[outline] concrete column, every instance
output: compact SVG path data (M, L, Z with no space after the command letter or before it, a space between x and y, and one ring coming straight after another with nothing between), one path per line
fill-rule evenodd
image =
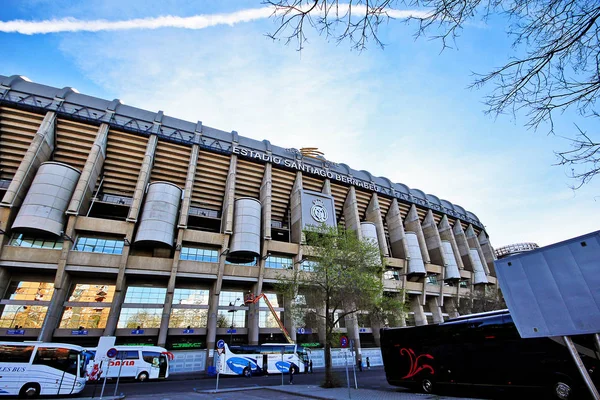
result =
M375 344L377 347L381 347L381 340L380 335L381 323L379 322L372 322L371 326L372 332L374 338Z
M0 299L5 297L6 292L11 279L11 272L8 268L4 267L0 267ZM4 307L4 305L0 303L0 315L2 314Z
M290 194L290 229L291 241L294 243L300 243L304 242L302 228L302 201L301 203L303 186L302 174L299 170L296 174L295 181Z
M473 225L469 224L465 233L465 234L469 248L473 248L477 250L479 256L484 268L486 275L489 275L490 273L484 254L474 230Z
M445 311L448 313L450 318L456 318L460 315L458 311L456 302L455 298L451 297L449 297L445 299L444 306Z
M330 179L325 179L321 192L321 193L329 195L332 195Z
M446 240L450 242L459 269L464 269L464 265L461 258L459 249L447 217L448 216L444 215L438 226L438 230L441 240Z
M404 224L406 230L412 232L416 234L423 259L424 264L432 263L429 255L425 238L421 225L417 210L415 205L413 204L410 209L405 219Z
M434 219L433 212L429 210L423 222L422 226L423 232L425 239L427 248L430 255L431 261L434 264L445 266L446 262L445 262L443 249L441 239Z
M296 326L291 310L293 306L293 299L289 298L284 298L284 325L289 335L295 343L297 338Z
M192 193L193 191L194 181L199 154L199 146L196 144L194 144L191 149L188 169L187 173L181 210L178 226L178 228L187 228L188 219Z
M259 198L262 206L261 208L262 214L262 235L264 240L270 240L272 237L271 230L272 208L272 164L267 162L265 169L261 185Z
M210 357L212 352L210 351L215 349L217 325L218 311L220 288L221 287L217 288L217 283L216 281L210 291L209 302L207 325L207 334L206 338L207 344L207 348L209 351L209 357L207 357L207 365L214 365L214 356Z
M164 304L158 338L158 346L165 346L168 333L169 325L176 282L177 273L181 250L181 246L184 230L179 230L173 259L171 272L167 287L167 291Z
M389 257L389 251L385 234L385 230L382 217L381 216L381 211L379 206L377 193L373 193L372 197L366 211L365 220L374 223L376 228L380 250L385 257Z
M490 243L485 231L482 230L478 236L478 240L484 255L484 259L488 267L489 271L492 276L496 276L494 261L496 259L494 250Z
M137 222L141 210L143 197L150 179L152 167L154 162L154 157L158 141L158 138L156 134L152 134L148 140L146 149L138 177L131 205L127 219L130 222Z
M405 237L405 232L399 206L397 199L393 199L387 214L386 217L386 221L388 226L392 256L396 258L407 259L409 254Z
M230 166L227 179L226 181L224 198L223 202L222 219L222 233L229 234L233 233L233 217L234 213L235 191L236 174L237 164L237 155L233 154L230 161Z
M360 218L358 210L358 205L356 197L356 193L355 188L351 186L346 197L343 208L343 212L345 223L346 230L350 230L355 231L359 239L362 239L362 233L360 227Z
M124 246L119 261L119 273L118 271L115 287L115 293L111 304L111 308L105 329L103 335L106 336L113 336L115 332L123 303L125 298L127 288L126 283L125 269L126 269L128 258L130 250L130 246ZM125 239L131 243L133 242L133 233L135 225L131 222L127 228Z
M260 305L260 301L253 304L248 304L248 311L247 315L248 321L248 341L250 345L255 345L259 344L259 321ZM261 288L255 283L252 290L255 296L260 294Z
M433 297L431 296L427 298L427 303L432 314L434 323L442 323L443 321L443 317L440 304L437 297Z
M347 335L349 339L353 339L355 343L356 355L355 361L361 358L361 344L360 339L358 322L356 313L352 313L344 317L347 331Z
M54 292L51 300L39 335L38 340L43 341L52 341L54 331L59 325L63 310L63 306L70 287L70 278L68 274L65 270L69 253L73 244L71 241L75 236L75 227L77 216L69 216L65 230L65 237L57 267L54 284Z
M18 208L21 204L32 181L41 163L50 160L54 148L55 138L56 116L55 112L48 112L45 116L19 166L0 204L0 206L12 208ZM2 229L7 229L3 225Z
M454 223L453 232L463 264L466 270L474 272L474 262L471 257L469 250L469 245L465 234L459 219Z
M79 215L86 212L90 204L95 188L97 180L100 175L106 156L106 149L108 137L109 126L106 124L101 124L81 174L66 212L67 215Z
M422 295L415 295L410 301L410 306L411 310L414 314L415 320L415 325L419 326L428 324L423 308L422 303Z

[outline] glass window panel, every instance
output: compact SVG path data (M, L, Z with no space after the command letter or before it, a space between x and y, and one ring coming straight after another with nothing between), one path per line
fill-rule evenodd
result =
M292 268L293 264L293 259L289 257L273 256L269 256L266 261L265 266L267 268L287 269Z
M41 328L43 322L47 311L47 307L41 306L6 305L4 308L0 317L0 328L14 328L17 326L25 328Z
M92 329L105 328L107 319L110 312L110 307L65 307L60 324L60 328L75 329L82 327Z
M180 289L176 288L174 292L173 304L181 304L204 305L208 305L209 294L209 290L195 289Z
M9 286L5 298L13 300L27 300L46 301L50 301L53 294L54 288L53 283L45 282L19 281L12 281Z
M150 287L128 287L127 289L126 296L124 302L127 303L158 304L164 304L165 299L166 295L166 288Z
M129 328L134 329L138 327L142 328L159 328L162 316L163 308L122 308L117 326L117 328Z
M115 290L115 285L91 284L76 284L73 288L68 301L71 302L94 302L111 304Z
M35 346L27 346L11 345L5 344L7 345L0 345L0 363L28 363L30 360Z
M276 308L279 307L283 307L278 298L278 295L274 293L265 293L265 295L268 299L272 306ZM259 302L259 307L268 307L268 306L262 297Z
M171 312L171 316L169 322L169 328L180 328L184 329L188 327L195 328L207 328L208 309L189 309L173 308Z
M219 298L219 306L229 306L230 303L238 306L243 305L243 292L239 291L221 291Z
M279 328L279 326L273 314L269 311L260 311L259 314L259 327L262 328ZM283 317L283 312L279 312L277 317L279 317L281 321Z
M219 310L217 320L217 327L224 328L230 328L233 323L233 327L242 328L246 327L246 310L237 310L230 312L227 310Z
M203 262L218 262L219 254L217 250L213 249L200 248L188 247L183 247L180 255L180 259L185 260L189 260Z

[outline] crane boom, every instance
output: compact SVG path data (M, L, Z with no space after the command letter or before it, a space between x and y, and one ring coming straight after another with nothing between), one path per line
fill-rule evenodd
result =
M277 314L277 313L270 302L267 296L263 293L256 296L250 292L244 296L244 304L254 304L258 303L261 298L264 299L270 311L274 317L280 329L284 335L286 339L290 344L294 344L294 342L287 331L283 323Z

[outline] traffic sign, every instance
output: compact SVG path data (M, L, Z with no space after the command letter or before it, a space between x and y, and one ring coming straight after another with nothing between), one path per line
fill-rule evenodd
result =
M217 348L219 349L223 349L225 345L225 344L224 340L219 340L217 343Z
M344 336L341 336L340 339L340 344L342 348L347 348L349 343L348 337Z
M108 358L115 358L117 356L117 352L118 353L116 348L110 348L107 352L106 354Z

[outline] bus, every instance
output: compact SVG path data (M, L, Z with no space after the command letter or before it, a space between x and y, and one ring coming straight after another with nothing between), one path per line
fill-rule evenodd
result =
M432 393L443 387L472 386L485 386L503 389L514 388L544 390L549 397L563 400L581 398L587 390L576 366L561 337L545 338L521 338L508 310L468 315L449 320L443 323L423 326L381 329L381 349L387 381L392 385L412 388L428 393ZM596 386L600 383L600 354L595 351L593 335L579 335L572 337L578 351Z
M169 375L169 361L174 358L173 353L169 352L164 348L156 346L113 346L117 351L116 358L102 362L96 359L96 348L90 348L86 349L89 354L91 361L87 369L87 374L88 380L98 380L105 376L108 378L133 378L141 382L154 379L166 379Z
M84 389L86 381L85 376L85 367L84 348L71 344L36 342L0 342L0 395L13 396L19 396L25 398L35 398L41 395L70 395L79 393Z
M229 346L225 343L221 343L222 355L218 367L220 374L233 375L242 375L248 377L256 374L285 373L289 373L292 367L295 374L305 372L305 359L308 363L308 357L307 350L294 344L286 343L282 344L243 345Z

